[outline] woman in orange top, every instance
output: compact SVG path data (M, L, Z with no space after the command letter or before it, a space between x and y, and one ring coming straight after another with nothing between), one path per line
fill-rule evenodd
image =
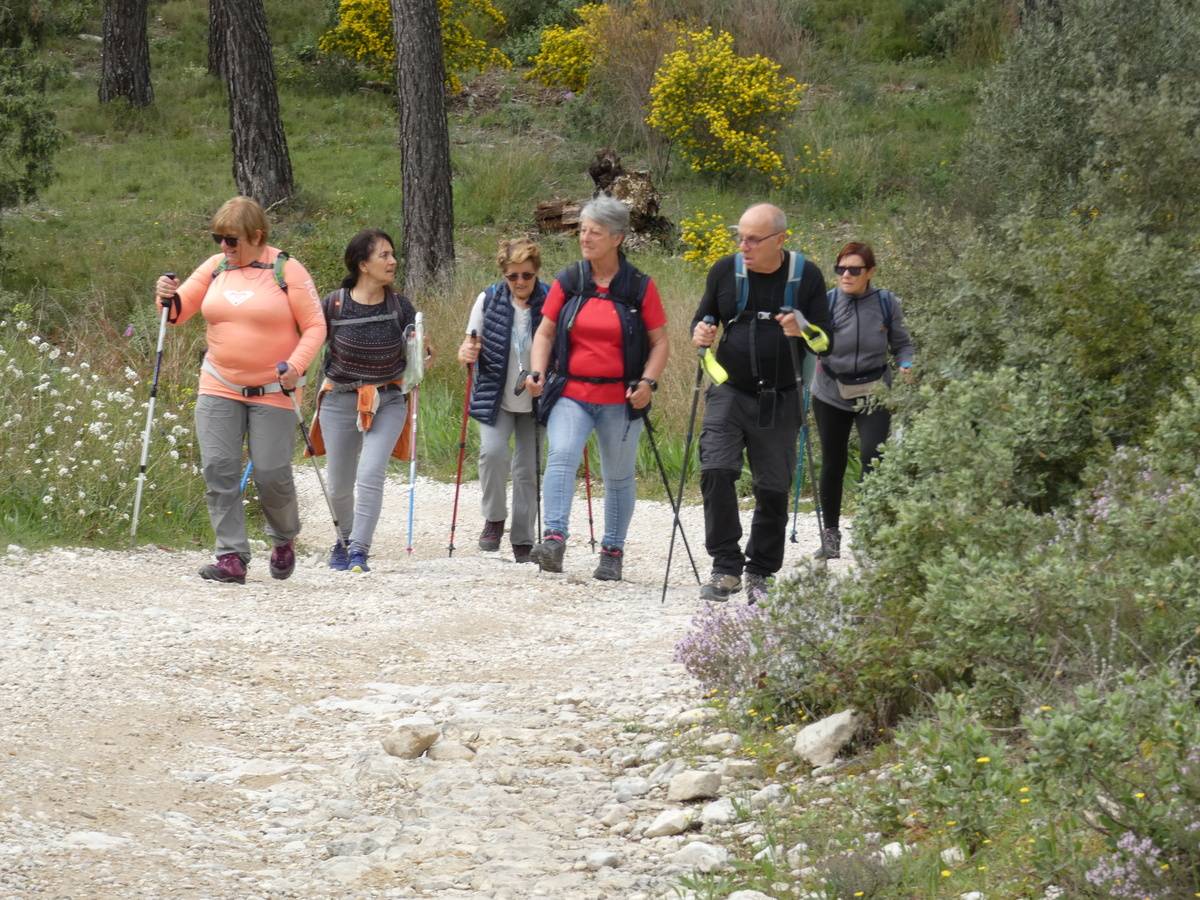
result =
M279 580L291 576L295 565L293 540L301 529L292 472L296 425L292 402L282 391L295 389L298 400L303 375L324 342L327 331L318 293L306 268L267 243L269 228L264 210L252 199L240 196L227 201L211 219L212 238L222 251L202 263L182 285L174 278L163 275L156 284L156 302L169 306L168 321L180 325L200 311L206 322L207 351L201 369L195 416L208 508L216 539L216 562L200 569L201 578L222 582L244 584L250 553L239 486L244 444L248 444L256 484L272 542L270 573ZM285 360L288 370L280 376L275 366Z

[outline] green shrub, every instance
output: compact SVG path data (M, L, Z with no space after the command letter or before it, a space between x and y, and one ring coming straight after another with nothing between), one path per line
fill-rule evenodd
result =
M1162 0L1133 4L1120 0L1059 0L1026 18L1002 61L987 78L977 123L965 159L964 175L972 185L971 197L981 209L1013 209L1035 194L1044 209L1057 209L1078 197L1080 174L1089 162L1098 139L1096 114L1117 90L1153 91L1162 77L1171 76L1183 83L1194 83L1200 74L1200 55L1194 51L1200 40L1200 10L1193 4Z

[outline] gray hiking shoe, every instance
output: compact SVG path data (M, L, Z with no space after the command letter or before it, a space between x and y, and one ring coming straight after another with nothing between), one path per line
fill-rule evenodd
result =
M486 521L478 541L479 549L485 551L498 551L502 537L504 532L505 520L497 521Z
M621 581L622 574L623 550L602 545L599 557L599 562L593 574L594 579L609 581Z
M539 565L543 571L561 573L565 548L564 536L556 532L547 532L544 536L542 541L535 545L531 552L531 559Z
M821 533L821 547L812 555L816 559L835 559L840 558L840 549L841 537L840 530L833 528L825 528Z
M767 599L773 579L756 573L746 572L744 576L744 585L746 592L748 605L754 605Z
M701 601L720 602L727 601L731 595L741 590L741 579L737 576L724 573L713 572L708 582L701 587L699 596Z

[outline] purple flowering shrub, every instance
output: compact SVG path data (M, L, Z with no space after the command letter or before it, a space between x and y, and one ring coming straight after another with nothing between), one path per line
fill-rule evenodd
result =
M690 675L698 680L706 690L727 692L734 694L755 691L759 682L763 664L758 650L761 640L763 615L763 607L731 604L704 604L693 617L690 630L675 647L674 660L682 664Z

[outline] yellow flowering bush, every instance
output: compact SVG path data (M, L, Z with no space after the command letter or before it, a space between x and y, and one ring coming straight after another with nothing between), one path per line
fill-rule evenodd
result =
M686 248L683 254L684 260L706 270L722 257L736 251L736 247L731 230L725 220L724 216L718 213L709 214L699 210L691 216L680 220L681 240Z
M546 28L542 33L539 50L533 59L533 67L525 77L539 82L547 87L561 87L578 93L584 91L597 61L596 49L605 45L600 37L611 12L609 7L600 3L589 3L575 10L582 24L569 29L556 25Z
M455 94L463 89L459 73L496 67L509 68L512 62L499 50L476 35L471 25L473 21L489 21L496 26L503 26L506 20L501 11L489 0L438 0L447 86ZM338 24L320 38L318 46L323 52L340 54L375 68L390 77L395 59L395 51L391 11L389 0L339 0Z
M694 171L728 175L745 169L765 174L777 184L787 181L784 159L776 144L783 121L797 108L807 87L782 73L779 64L761 55L743 57L734 53L732 34L707 30L679 35L676 50L665 57L655 74L647 123L674 144Z

